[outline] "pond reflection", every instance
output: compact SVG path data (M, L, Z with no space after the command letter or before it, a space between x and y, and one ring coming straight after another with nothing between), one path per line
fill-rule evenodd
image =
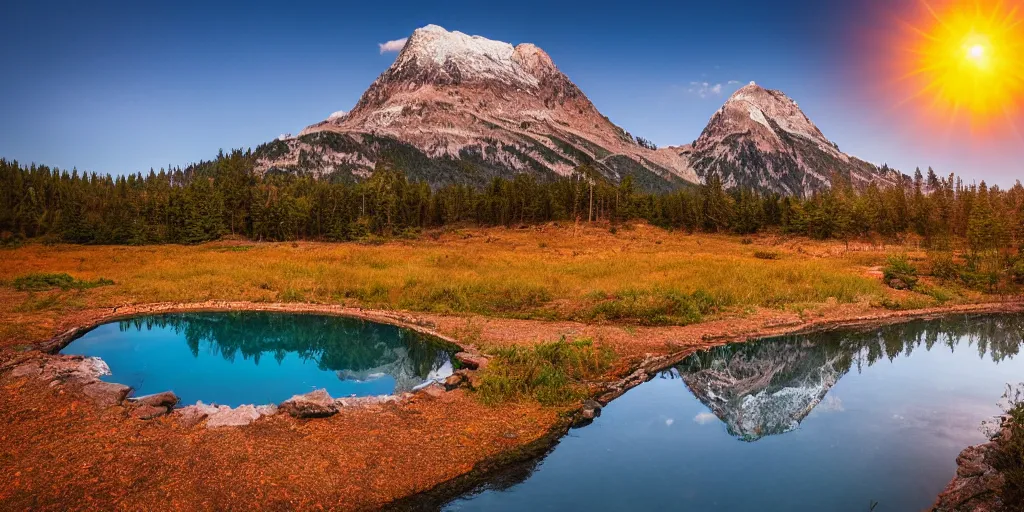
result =
M278 402L321 386L335 396L391 394L409 391L427 381L440 379L451 373L450 350L434 339L406 329L357 319L331 316L253 312L189 313L146 316L99 326L72 342L61 352L101 357L110 366L112 373L106 380L132 385L139 395L167 390L175 391L185 404L200 400L227 404Z
M729 433L749 442L766 436L792 431L818 405L837 381L850 371L859 371L882 360L892 361L899 356L910 357L915 350L976 350L979 356L997 363L1018 354L1024 330L1024 320L1019 315L898 324L867 332L836 332L809 336L789 336L752 343L731 344L695 354L676 367L689 390L719 418L726 424Z
M919 320L868 331L839 331L821 334L782 337L721 347L697 354L609 404L593 424L569 433L540 461L509 478L443 505L450 510L594 510L839 511L862 512L877 502L874 512L918 510L928 508L956 471L956 457L965 447L986 441L980 425L1000 412L997 403L1007 384L1024 380L1024 357L1018 357L1024 331L1024 314Z

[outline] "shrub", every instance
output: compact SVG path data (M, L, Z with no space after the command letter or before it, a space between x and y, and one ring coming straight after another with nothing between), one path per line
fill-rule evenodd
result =
M1008 387L1005 397L1009 402L1006 419L1010 435L1008 439L1004 439L998 445L993 462L994 468L1000 472L1005 479L1001 494L1004 503L1024 503L1024 401L1021 401L1022 397L1020 388L1013 390Z
M1009 272L1011 279L1015 282L1019 284L1024 284L1024 259L1020 259L1010 268Z
M748 237L745 237L741 239L741 244L744 245L751 245L754 243L753 239L752 239Z
M111 280L102 278L92 281L85 281L77 279L66 273L31 273L16 278L13 282L14 288L19 291L43 291L55 289L67 290L72 289L79 289L79 290L115 284Z
M918 280L916 267L910 263L906 255L890 255L887 260L887 264L883 269L883 275L887 284L894 289L913 289L916 285Z
M938 253L931 256L931 274L940 279L951 281L959 279L963 268L955 262L951 253Z
M960 275L962 281L970 288L981 290L993 291L1008 272L1007 262L1003 255L996 251L985 251L987 252L973 253L965 256L966 264Z
M779 253L770 251L757 251L753 254L755 258L765 260L777 260L781 257Z
M475 389L477 397L484 403L490 405L527 398L536 400L544 405L565 405L585 398L587 394L586 381L599 377L609 368L614 355L609 348L596 346L590 339L582 339L569 342L563 337L560 341L544 343L528 348L516 346L496 350L489 364L483 372L480 383Z

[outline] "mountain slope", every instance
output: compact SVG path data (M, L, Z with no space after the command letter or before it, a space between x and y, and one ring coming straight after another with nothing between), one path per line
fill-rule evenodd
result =
M838 174L858 187L873 182L892 184L902 179L899 173L882 169L844 153L815 126L794 101L779 91L765 89L753 83L739 90L715 113L700 136L692 145L674 149L688 157L692 168L702 181L715 172L721 177L726 187L743 186L790 195L807 195L830 186L833 176Z
M567 176L580 164L589 163L607 178L617 181L628 175L648 190L667 190L698 181L687 160L671 151L646 148L600 113L578 87L556 67L548 55L533 44L511 45L430 25L414 31L392 66L369 87L351 112L333 116L302 131L298 137L274 141L258 149L259 172L302 172L333 179L357 179L369 175L379 160L386 158L412 176L436 186L458 183L482 185L494 177L528 173L540 177Z

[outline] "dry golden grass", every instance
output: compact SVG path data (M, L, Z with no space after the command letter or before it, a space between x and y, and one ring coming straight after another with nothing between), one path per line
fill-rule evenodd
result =
M867 271L868 266L881 265L892 250L863 245L848 249L841 243L762 237L744 245L739 237L674 233L644 225L612 233L601 227L578 228L550 226L518 230L501 228L456 230L418 240L368 244L216 242L197 246L114 246L32 245L0 251L0 312L5 324L0 335L6 338L33 328L32 319L92 307L159 302L194 302L214 299L233 300L331 303L445 313L474 313L507 317L663 324L690 323L721 312L741 312L754 308L801 308L824 304L886 301L893 293ZM111 279L116 284L89 289L45 292L16 292L11 285L16 277L33 272L64 272L82 280ZM902 294L916 305L935 303L929 296ZM778 260L763 260L753 256L759 251L778 253Z

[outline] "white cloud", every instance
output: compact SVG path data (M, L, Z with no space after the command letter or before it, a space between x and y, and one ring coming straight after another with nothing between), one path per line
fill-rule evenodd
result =
M381 54L389 52L396 52L401 50L404 46L408 38L403 38L401 39L393 40L378 44Z
M669 418L665 420L665 422L666 426L670 426L674 423L674 419L670 418Z
M706 98L712 96L717 96L721 95L723 86L721 83L712 84L708 82L691 82L689 87L688 92L701 98Z
M335 119L343 117L348 113L342 110L340 110L331 114L328 118L329 119Z
M709 412L702 412L697 414L694 418L694 422L703 425L717 420L717 417L713 414Z
M723 83L713 83L705 81L699 81L691 82L687 89L687 93L694 95L703 99L711 97L718 97L723 95L725 88L738 85L741 82L734 80Z

